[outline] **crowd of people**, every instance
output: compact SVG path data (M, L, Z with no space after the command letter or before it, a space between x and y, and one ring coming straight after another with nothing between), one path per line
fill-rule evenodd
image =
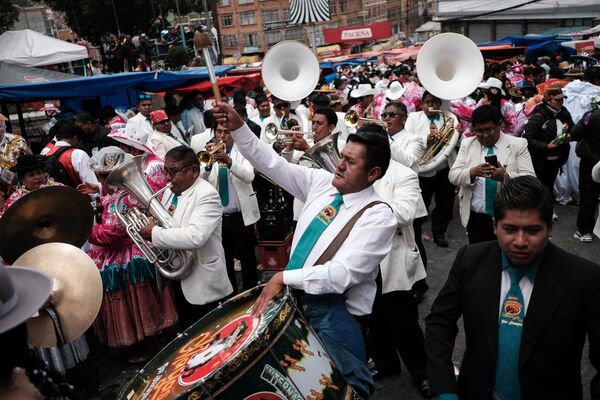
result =
M92 332L111 348L130 349L130 363L142 363L160 351L160 333L172 327L186 329L232 295L257 286L257 227L270 184L284 189L293 201L294 235L289 263L269 279L252 310L258 316L285 285L293 289L308 321L319 336L344 377L362 399L372 396L375 381L399 373L403 362L422 396L450 399L582 398L580 358L587 334L592 364L597 365L600 277L600 266L567 253L548 242L556 216L552 203L578 202L578 217L573 223L574 241L592 243L600 188L600 141L594 136L600 129L600 113L594 99L600 98L600 66L542 60L530 65L517 60L486 64L484 79L470 96L448 102L420 86L414 64L341 67L331 85L322 82L309 97L296 102L285 101L261 86L248 93L239 87L217 104L197 93L179 99L168 93L159 109L154 95L141 93L134 111L117 113L102 123L83 110L70 119L61 119L49 130L52 138L40 155L33 155L23 137L6 132L0 120L0 164L3 187L2 214L30 192L50 185L69 185L89 196L97 211L86 249L102 275L104 299ZM166 188L159 199L174 221L173 227L151 221L138 232L143 239L159 248L193 253L189 274L158 289L156 270L129 235L115 212L139 207L139 199L127 194L119 204L116 200L122 190L105 181L116 166L143 155L143 175L154 192ZM457 197L460 221L468 233L469 245L459 250L444 287L435 300L423 333L417 306L427 291L427 254L422 240L432 240L438 247L448 247L447 232ZM326 140L335 140L342 155L331 172L308 164L304 153ZM458 320L462 315L467 345L457 382L452 359ZM430 162L422 162L423 154L442 139L446 138ZM356 125L345 122L351 110L361 119ZM600 397L597 377L592 380L592 398ZM198 152L205 151L211 161L199 161ZM47 169L51 159L59 164L50 174ZM431 236L423 228L429 219Z

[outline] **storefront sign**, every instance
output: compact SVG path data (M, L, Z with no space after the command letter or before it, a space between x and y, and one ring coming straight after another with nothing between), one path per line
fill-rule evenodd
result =
M345 28L323 29L324 38L326 43L357 42L367 41L390 38L392 35L392 26L390 22L383 22L369 25L348 27Z

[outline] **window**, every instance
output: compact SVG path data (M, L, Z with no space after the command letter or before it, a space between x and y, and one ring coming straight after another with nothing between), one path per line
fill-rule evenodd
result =
M230 5L230 4L229 0L219 0L218 6L222 7L226 7Z
M251 4L254 3L254 0L238 0L238 4L243 5L247 4Z
M281 31L267 31L269 32L265 32L265 44L268 45L272 45L277 43L283 40L283 35Z
M279 13L277 9L273 9L275 10L270 10L262 11L262 18L263 24L268 23L279 22Z
M283 11L283 21L289 21L291 19L290 14L290 9L288 8L284 8Z
M245 25L256 24L256 15L254 11L250 11L252 12L246 12L240 13L240 23L241 25Z
M224 26L232 26L233 24L233 15L231 14L225 14L221 16L221 25Z
M330 15L332 16L337 14L336 0L331 0L329 1L330 9Z
M237 40L236 35L223 35L223 47L226 48L236 48L237 46Z
M288 40L296 40L303 41L304 39L304 33L302 28L299 28L295 29L289 29L285 31L285 39Z
M259 46L258 39L258 34L256 33L251 33L247 34L243 34L243 39L245 48L246 47L257 47Z

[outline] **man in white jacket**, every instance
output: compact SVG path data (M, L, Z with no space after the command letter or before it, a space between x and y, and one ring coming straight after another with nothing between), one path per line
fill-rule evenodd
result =
M171 214L177 227L169 228L157 226L152 221L139 232L143 238L151 242L158 248L193 251L194 261L189 274L180 281L172 281L181 323L185 329L213 309L233 291L232 287L227 277L223 247L221 243L221 228L222 208L218 192L201 176L198 158L192 149L186 146L179 146L169 151L165 157L164 171L171 186L163 195L162 204Z

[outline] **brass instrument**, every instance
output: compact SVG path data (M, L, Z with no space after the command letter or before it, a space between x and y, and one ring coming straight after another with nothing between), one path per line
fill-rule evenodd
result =
M201 167L206 168L212 168L213 164L217 161L215 153L220 149L225 152L227 146L222 141L216 145L214 149L208 147L208 143L206 148L197 153L197 154Z
M139 230L150 222L150 218L154 218L159 226L166 228L174 228L178 227L169 212L165 209L157 198L165 190L171 186L169 185L159 191L154 193L146 181L143 171L145 156L136 156L120 164L106 179L106 184L115 186L126 190L117 196L115 203L115 214L124 225L128 234L149 261L154 264L161 275L167 279L176 280L184 278L190 271L194 261L193 251L187 250L159 249L148 244L139 234ZM121 210L121 202L127 193L137 199L143 207L143 211L138 208L132 208L124 213Z
M302 164L302 161L308 161L311 167L322 168L332 173L335 173L336 167L341 158L337 143L338 141L339 131L326 137L319 141L306 151L299 159L299 164Z
M279 152L286 146L293 143L293 138L289 135L304 135L308 137L312 136L314 132L306 132L293 130L289 130L279 129L276 124L271 122L265 126L265 137L270 141L268 142L273 142L274 148Z
M458 135L455 135L454 122L453 118L448 118L442 110L434 110L430 108L429 111L439 113L443 119L442 127L435 136L435 140L433 144L429 145L422 155L418 165L421 167L429 163L437 156L441 149L447 146L452 150L456 144L454 138L458 139ZM455 144L448 146L452 141ZM446 159L449 156L446 156L442 159Z
M358 113L353 110L349 110L344 117L344 121L347 126L351 128L355 128L359 123L371 123L376 124L382 126L387 129L387 124L383 121L372 119L359 117Z

